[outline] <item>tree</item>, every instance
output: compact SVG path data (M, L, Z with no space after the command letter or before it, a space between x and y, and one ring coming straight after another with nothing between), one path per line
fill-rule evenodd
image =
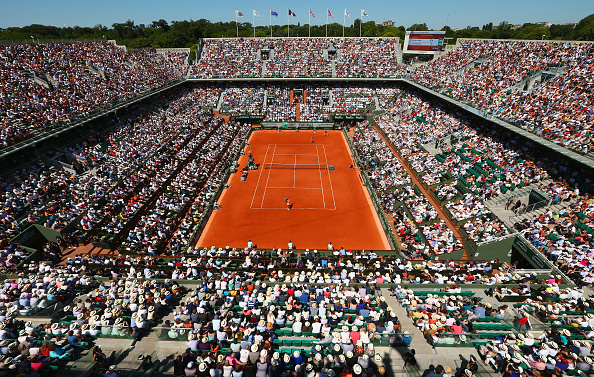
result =
M410 26L407 30L412 31L427 31L429 30L425 22L422 24L414 24Z
M512 29L511 25L506 21L503 21L499 24L498 29L500 31L508 31Z
M492 31L493 29L493 24L491 21L490 23L483 25L482 30L488 31Z
M158 28L163 30L166 32L170 30L170 27L167 21L163 19L160 19L160 20L152 22L152 27L154 28Z
M571 25L559 25L553 24L550 28L550 33L551 39L567 40L571 40L573 39L574 29Z
M593 14L586 17L579 22L576 26L574 31L574 35L575 39L580 40L590 40L588 41L594 40L594 14Z

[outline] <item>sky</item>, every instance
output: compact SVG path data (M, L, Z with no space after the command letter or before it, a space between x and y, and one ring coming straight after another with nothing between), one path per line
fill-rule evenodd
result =
M464 28L468 26L479 26L491 22L496 26L503 20L513 24L520 23L546 21L558 24L578 21L594 12L594 0L498 0L492 1L470 0L377 0L370 1L352 0L328 0L324 1L298 0L287 1L255 0L248 1L242 0L209 1L201 0L103 0L99 1L83 0L38 0L16 1L4 0L0 13L0 28L25 26L32 24L40 24L58 26L93 26L99 24L110 26L114 23L132 20L137 24L150 24L153 20L164 19L169 22L203 18L214 22L235 20L235 8L245 15L239 22L252 22L252 8L261 14L255 25L269 25L270 8L280 15L272 20L273 24L286 24L289 7L297 16L291 18L291 24L308 24L309 8L315 15L311 25L323 25L326 21L326 8L334 14L334 22L342 23L345 7L350 15L346 20L347 26L360 16L362 7L369 15L362 20L380 22L390 19L398 26L408 27L415 23L426 23L430 29L441 29L446 23L453 28Z

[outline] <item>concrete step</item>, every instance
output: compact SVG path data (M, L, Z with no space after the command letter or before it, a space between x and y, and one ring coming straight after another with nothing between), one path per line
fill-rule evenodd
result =
M406 311L400 304L396 298L392 296L386 296L386 301L391 307L401 322L403 331L408 331L413 337L411 344L409 346L410 349L415 349L417 355L435 355L435 352L432 346L428 344L423 335L423 334L413 323L407 316ZM408 349L404 348L404 353Z

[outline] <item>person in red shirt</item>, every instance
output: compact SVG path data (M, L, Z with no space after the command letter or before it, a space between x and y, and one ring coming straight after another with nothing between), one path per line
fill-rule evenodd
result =
M46 364L40 361L39 360L37 355L35 355L31 360L31 368L36 371L37 371L44 368Z
M352 344L356 344L357 342L360 338L360 334L358 330L357 326L352 326L352 330L350 334L350 337L352 341Z
M451 326L452 333L455 334L462 334L463 330L462 326L461 326L460 322L457 321L454 325Z

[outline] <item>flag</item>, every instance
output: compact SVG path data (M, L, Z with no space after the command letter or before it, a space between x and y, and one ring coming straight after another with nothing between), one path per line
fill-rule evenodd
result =
M236 11L236 16L241 17L243 17L243 13L237 10Z
M361 13L361 17L365 16L369 16L368 15L362 8Z
M328 12L328 16L333 17L334 19L334 15L329 11L331 10L327 10Z
M278 17L278 13L274 11L271 9L270 12L271 12L271 16L273 16Z
M253 16L257 17L259 18L260 16L258 12L253 9Z
M315 19L315 16L311 9L309 11L310 15L314 17Z
M288 11L288 15L293 15L291 16L296 17L296 14L289 9Z
M350 16L346 8L345 7L344 15L348 17L350 17Z

